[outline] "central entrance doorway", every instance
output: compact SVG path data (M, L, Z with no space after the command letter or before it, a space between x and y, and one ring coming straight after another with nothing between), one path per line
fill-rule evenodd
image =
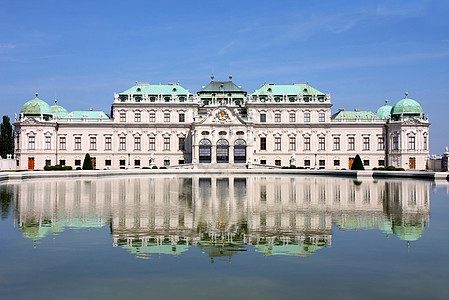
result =
M216 155L217 159L217 163L228 163L229 161L229 143L228 141L224 139L221 139L217 141Z
M199 163L211 163L211 148L212 144L210 140L206 139L202 139L199 143Z
M234 163L246 163L246 142L242 139L237 139L234 144Z

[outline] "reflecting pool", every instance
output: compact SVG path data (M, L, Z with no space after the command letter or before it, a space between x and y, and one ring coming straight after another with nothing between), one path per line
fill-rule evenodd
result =
M113 177L98 179L47 180L0 183L1 218L0 225L0 298L10 299L27 298L71 299L88 298L102 299L195 298L233 298L284 299L312 297L317 298L449 298L449 186L446 181L441 186L429 181L397 180L357 180L345 178L293 176L204 176Z

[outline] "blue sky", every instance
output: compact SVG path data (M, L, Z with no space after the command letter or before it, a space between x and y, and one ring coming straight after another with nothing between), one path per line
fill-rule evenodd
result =
M174 1L13 1L0 0L0 90L1 114L15 115L25 102L33 98L37 89L40 98L51 104L56 96L58 103L69 110L100 109L109 112L114 92L124 91L137 81L155 84L178 81L193 93L210 81L210 75L214 72L216 80L226 80L231 72L235 82L251 93L266 81L281 84L306 81L323 92L331 93L334 112L340 108L350 109L376 110L388 98L391 105L403 98L405 90L409 91L409 97L420 102L431 121L431 153L441 153L449 141L447 128L449 83L449 1L415 0L393 1Z

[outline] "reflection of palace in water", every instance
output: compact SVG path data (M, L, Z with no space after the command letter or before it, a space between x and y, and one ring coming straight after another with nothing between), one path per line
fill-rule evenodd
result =
M229 176L157 177L133 177L106 179L83 179L68 181L34 181L22 182L15 187L15 217L23 234L27 237L37 240L51 233L73 228L110 226L113 239L113 245L123 247L142 258L152 254L180 254L194 245L212 257L221 257L247 250L249 245L265 255L290 255L305 256L323 247L331 247L332 225L342 230L377 229L405 241L414 241L420 237L430 217L429 202L430 183L421 181L362 181L325 177L295 177Z

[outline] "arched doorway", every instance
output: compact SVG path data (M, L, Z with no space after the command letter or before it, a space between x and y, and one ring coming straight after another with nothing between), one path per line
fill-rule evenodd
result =
M246 163L246 144L245 140L241 139L237 139L234 144L234 163Z
M229 143L228 141L224 139L221 139L217 141L216 155L217 159L217 163L228 163L229 161Z
M212 144L210 140L206 139L202 139L199 143L199 163L211 163L211 148Z

